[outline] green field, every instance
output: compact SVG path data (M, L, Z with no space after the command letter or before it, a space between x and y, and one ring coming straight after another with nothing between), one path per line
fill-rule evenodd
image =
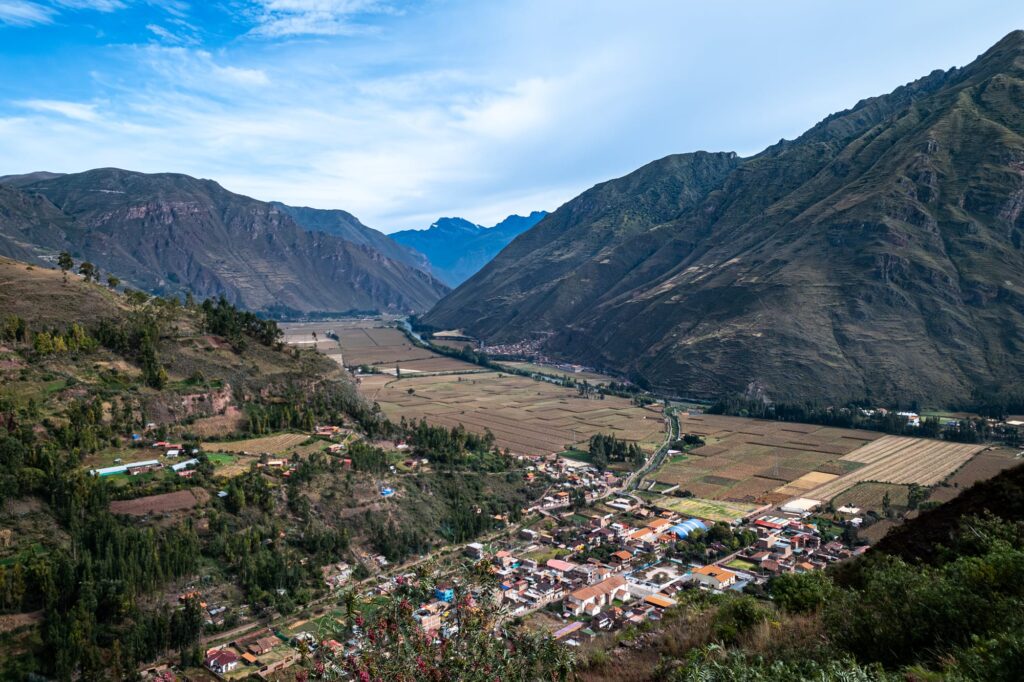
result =
M206 457L215 467L233 463L238 459L236 456L225 453L207 453Z
M742 559L737 558L727 563L726 567L738 570L744 570L749 571L756 570L757 566L752 562Z
M560 457L563 457L567 459L584 462L589 464L593 464L593 456L588 452L575 449L568 450L558 453Z
M651 503L659 507L684 515L712 521L720 521L731 522L743 518L757 509L757 505L734 502L725 502L695 498L679 498L668 496L650 496Z

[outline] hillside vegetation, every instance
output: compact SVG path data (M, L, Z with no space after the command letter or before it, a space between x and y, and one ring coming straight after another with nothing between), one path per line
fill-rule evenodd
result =
M500 529L541 494L546 483L528 480L520 464L498 453L492 438L418 424L391 424L361 399L337 363L318 353L283 347L277 325L219 299L198 302L156 298L134 290L122 293L80 277L0 258L0 527L5 531L0 548L0 679L22 679L31 672L55 679L121 680L145 663L170 656L187 668L202 660L201 634L242 624L268 623L330 596L321 569L343 560L354 567L357 581L379 570L375 555L396 563ZM269 454L219 454L217 439L256 436L269 433L288 434L288 452L271 467ZM120 462L159 461L166 466L132 475L92 476L90 469ZM195 461L180 475L169 466L181 461L151 442L177 440ZM215 625L198 598L177 598L198 588L227 609ZM335 425L344 439L312 437L316 425ZM403 462L411 456L432 464L410 470ZM395 451L394 440L408 441L410 453ZM385 499L380 492L385 481L395 493Z

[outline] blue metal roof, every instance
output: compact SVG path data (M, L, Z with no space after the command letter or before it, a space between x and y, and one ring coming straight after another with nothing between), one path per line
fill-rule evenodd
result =
M696 530L707 531L708 529L707 525L703 522L696 518L692 518L671 527L671 531L681 538L685 538L691 533Z

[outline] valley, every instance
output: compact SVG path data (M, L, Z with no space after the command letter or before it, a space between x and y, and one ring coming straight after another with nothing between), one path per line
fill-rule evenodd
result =
M719 9L522 3L259 2L254 5L0 0L0 29L12 96L0 99L0 142L22 168L0 178L0 682L769 682L1013 682L1024 661L1024 30L991 41L990 7L785 7L714 20ZM957 63L893 88L899 77L950 57ZM803 118L843 96L853 105L814 122ZM982 35L990 46L973 61L962 57ZM761 152L703 151L717 142Z

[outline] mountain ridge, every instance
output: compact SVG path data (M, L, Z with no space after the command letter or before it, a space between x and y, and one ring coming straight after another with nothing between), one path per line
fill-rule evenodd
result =
M0 255L48 263L64 249L135 286L159 294L181 294L190 291L198 297L225 296L229 301L256 310L302 313L318 311L379 310L410 312L427 308L448 288L425 272L389 258L369 246L301 228L288 214L266 202L230 192L215 182L176 173L148 174L109 168L49 177L17 176L16 185L0 184Z
M782 400L893 400L949 403L968 398L975 392L1006 391L1024 376L1024 295L1021 209L1024 205L1024 32L1013 32L968 66L940 71L828 117L791 142L784 140L749 158L730 153L673 155L588 190L512 242L495 260L436 305L422 320L435 327L460 328L494 342L544 336L548 353L627 373L652 385L690 395L713 397L727 393Z
M391 259L430 273L430 264L424 255L395 241L383 233L365 225L356 217L349 212L339 209L320 209L303 206L292 206L276 201L268 202L290 216L302 228L335 236L355 244L368 246Z

